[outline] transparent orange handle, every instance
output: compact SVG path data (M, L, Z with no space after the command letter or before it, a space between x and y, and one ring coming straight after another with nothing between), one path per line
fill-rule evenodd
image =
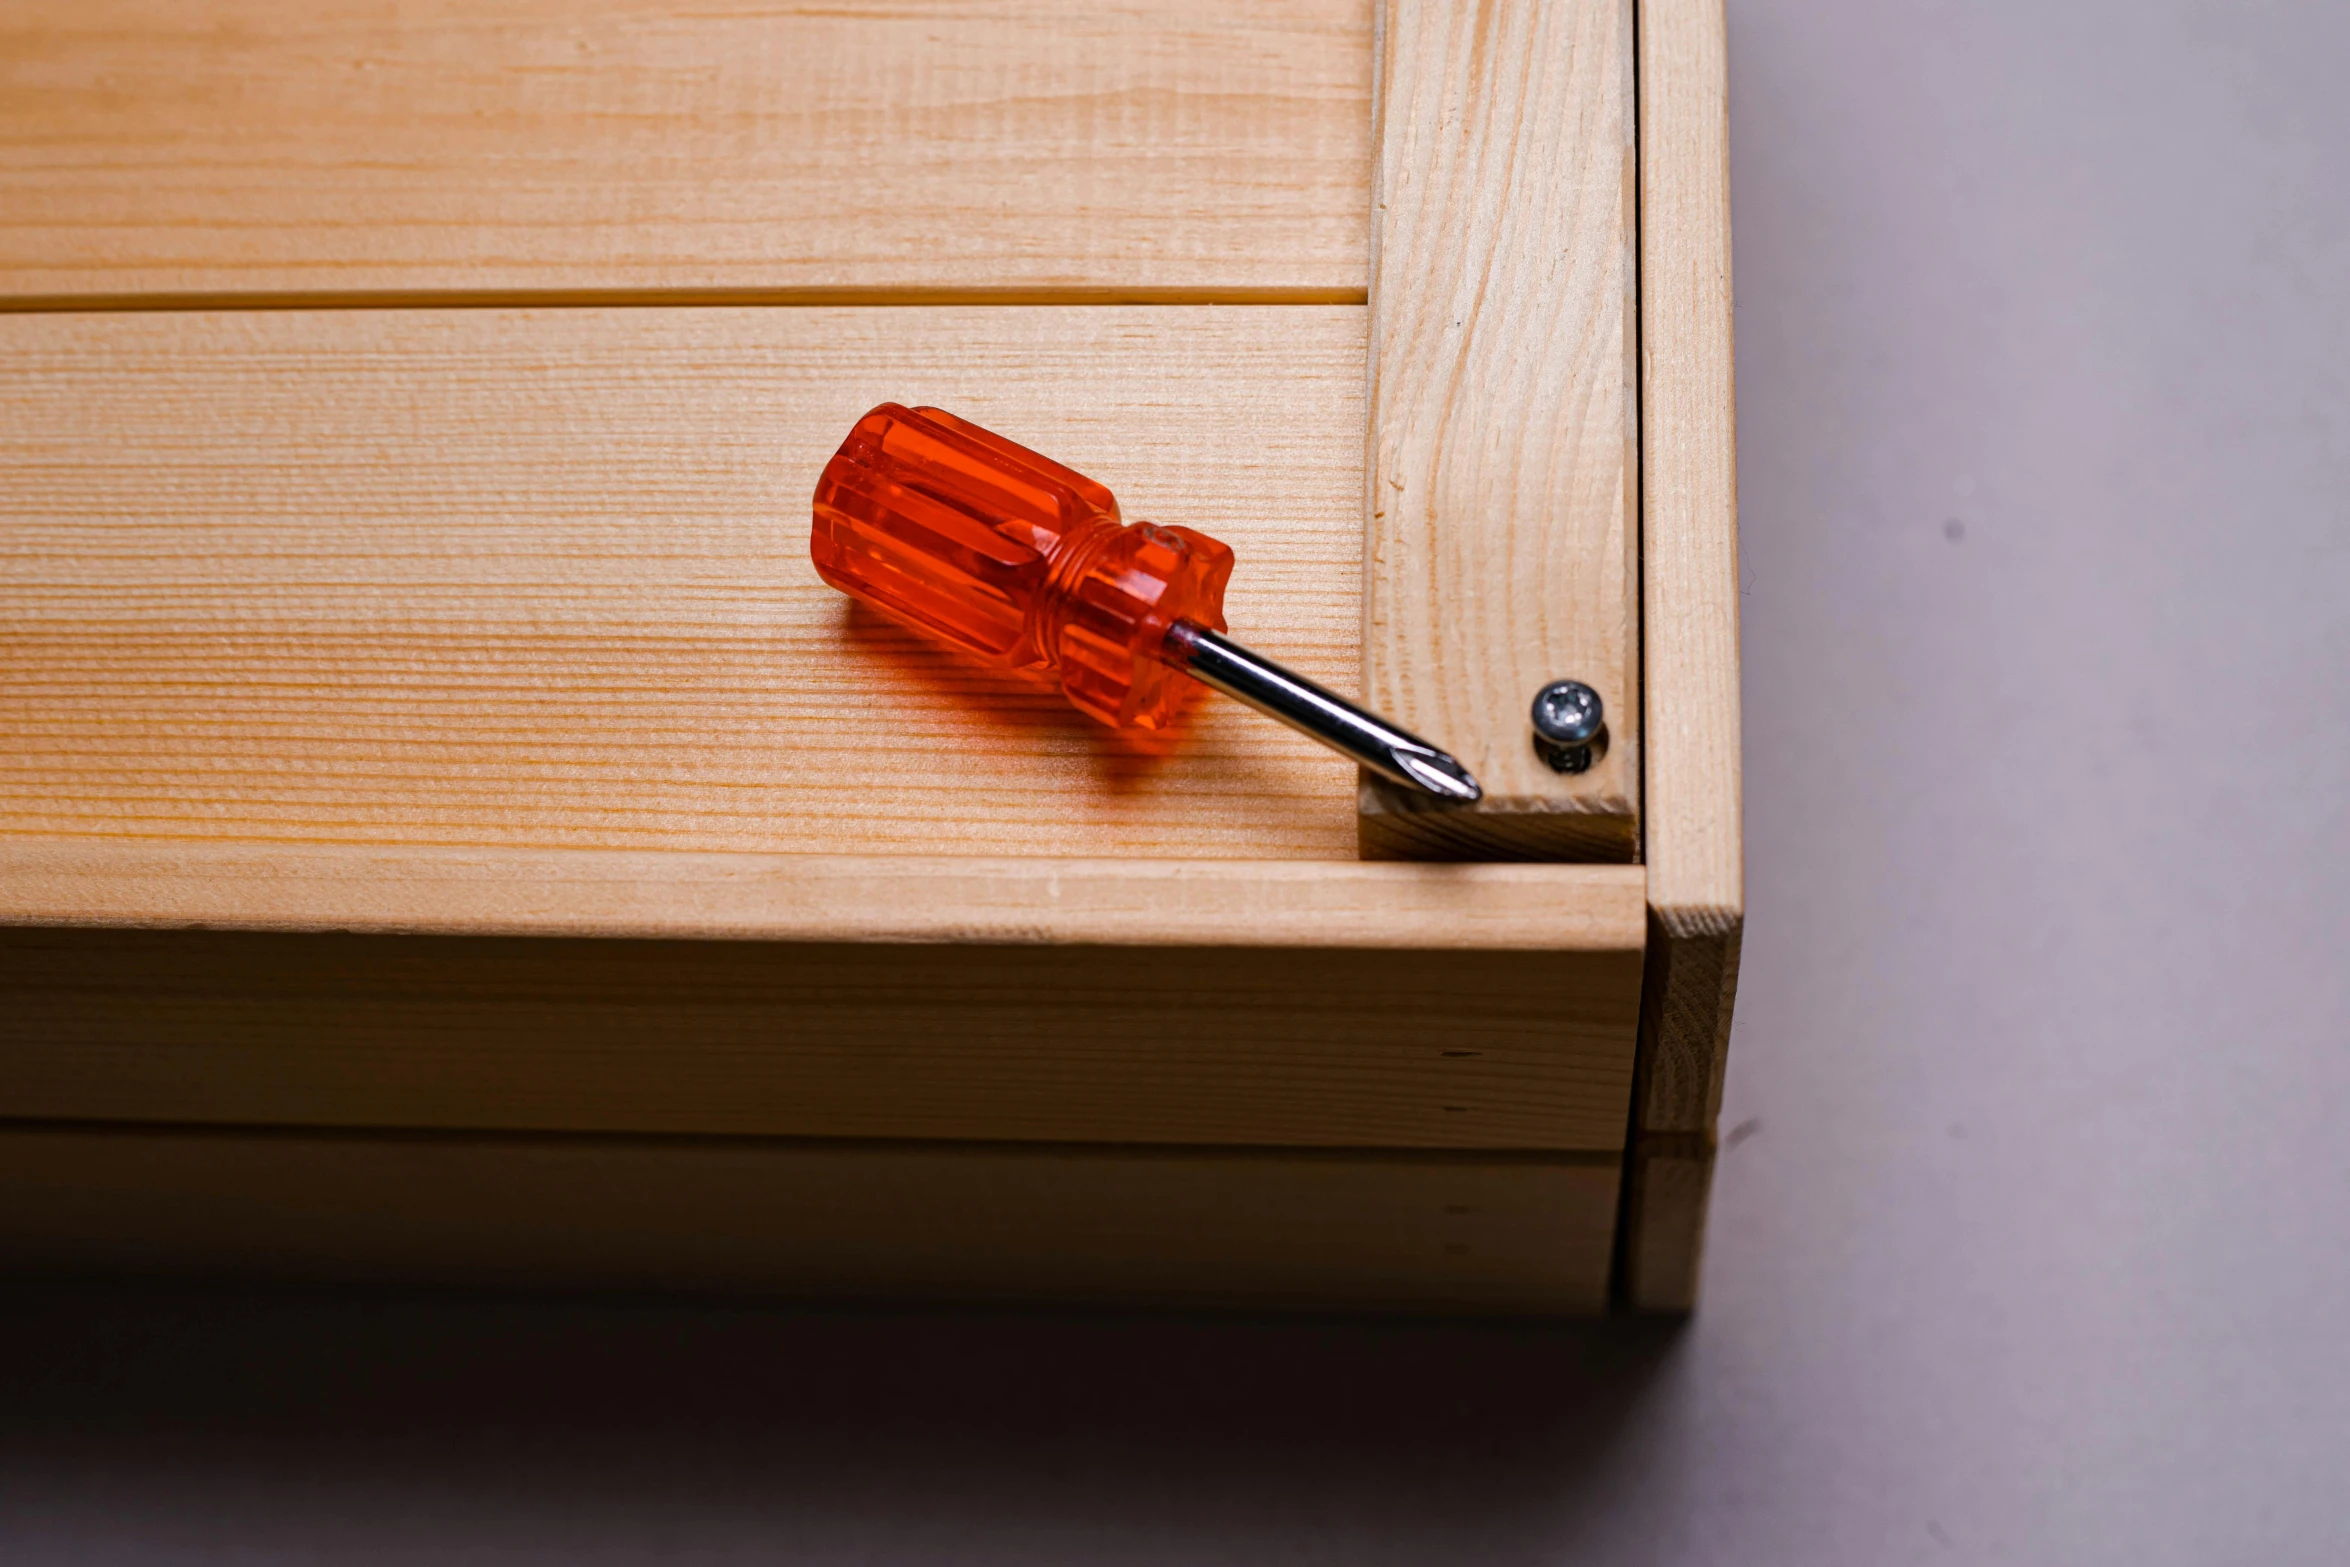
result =
M1123 523L1113 494L1091 479L941 410L881 404L862 418L825 468L815 492L811 556L823 580L901 621L1003 668L1042 666L1056 674L1070 703L1107 725L1148 730L1164 727L1198 686L1164 660L1168 631L1179 619L1222 632L1222 600L1235 560L1229 547L1189 528Z

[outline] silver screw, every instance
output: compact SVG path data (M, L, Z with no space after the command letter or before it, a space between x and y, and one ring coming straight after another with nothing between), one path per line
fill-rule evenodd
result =
M1535 749L1552 770L1565 774L1583 773L1606 751L1604 705L1597 691L1578 680L1558 680L1542 688L1536 695L1531 708Z

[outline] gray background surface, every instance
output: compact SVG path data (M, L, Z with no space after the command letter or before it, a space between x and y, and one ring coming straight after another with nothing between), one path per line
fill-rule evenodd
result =
M11 1291L0 1305L0 1556L8 1560L1753 1563L2350 1561L2350 530L2350 5L1733 0L1732 71L1743 503L1750 920L1703 1313L1685 1332L1622 1324L1553 1332L1029 1318L860 1317L568 1304Z

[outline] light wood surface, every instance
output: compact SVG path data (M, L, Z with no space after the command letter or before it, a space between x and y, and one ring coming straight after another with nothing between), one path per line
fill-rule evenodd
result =
M1640 773L1634 351L1632 40L1629 0L1534 0L1502 7L1387 0L1381 20L1363 669L1372 703L1461 758L1485 785L1485 801L1472 809L1428 808L1384 784L1362 789L1362 840L1366 852L1407 857L1633 858ZM1587 774L1559 775L1534 754L1528 709L1537 690L1558 678L1577 678L1599 690L1609 712L1609 750Z
M1644 1259L1636 1299L1645 1308L1687 1310L1694 1304L1714 1127L1719 1111L1743 927L1743 879L1735 432L1724 12L1720 0L1643 0L1641 16L1644 655L1647 693L1646 860L1649 868L1650 942L1632 1161L1661 1160L1651 1183L1674 1195L1646 1203L1627 1252ZM1692 1136L1707 1142L1702 1160L1668 1152Z
M816 7L727 0L660 8L619 0L204 0L16 0L0 10L0 295L24 300L457 294L784 293L1361 299L1365 287L1371 25L1368 0L998 0L847 0Z
M1657 1044L1642 1123L1663 1131L1710 1128L1717 1114L1743 910L1738 560L1724 16L1720 0L1645 0L1642 29L1643 182L1644 648L1648 671L1647 859L1650 903L1665 937L1666 983L1659 986Z
M1621 1146L1641 979L1643 875L1636 867L797 856L67 841L0 843L0 981L14 1026L0 1062L0 1115L100 1119L1330 1145L1600 1149ZM599 940L435 940L432 934L603 937Z
M1052 1147L516 1137L381 1137L0 1127L0 1254L12 1268L401 1282L428 1285L754 1292L791 1297L1538 1315L1592 1312L1604 1301L1618 1177L1615 1159L1080 1150Z
M522 935L934 944L1312 948L1410 951L1639 952L1644 874L1636 867L1505 865L1458 866L1233 860L1141 861L985 857L770 855L574 849L485 849L0 838L0 923L420 934Z
M1640 980L1636 910L1618 941L1566 949L1502 951L1268 947L1179 945L1098 947L656 940L531 940L156 930L0 929L0 979L10 1042L0 1053L0 1114L65 1119L1263 1145L1600 1150L1622 1146Z
M1207 699L1171 749L1130 744L1074 712L1054 689L968 664L824 587L807 560L810 496L822 462L865 408L886 398L938 402L1056 455L1117 490L1129 516L1202 526L1240 553L1228 608L1238 636L1341 690L1355 686L1359 616L1363 310L1347 306L316 311L0 316L0 835L822 852L1353 859L1353 772L1311 743L1229 701Z

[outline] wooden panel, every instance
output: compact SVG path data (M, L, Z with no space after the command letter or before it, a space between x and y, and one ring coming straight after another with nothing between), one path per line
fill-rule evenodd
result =
M966 664L821 585L807 559L809 500L820 464L863 410L886 397L939 401L1091 472L1118 491L1130 516L1201 525L1241 554L1229 607L1235 630L1269 654L1345 689L1355 684L1359 614L1363 311L1353 307L467 310L0 315L0 834L787 851L1352 859L1352 774L1324 751L1232 702L1211 701L1172 750L1120 741L1042 686Z
M1508 1314L1590 1312L1602 1302L1618 1180L1614 1160L1111 1151L1049 1148L480 1137L409 1138L17 1128L0 1131L0 1262L13 1267L394 1281L446 1285L753 1292L810 1297Z
M1461 757L1486 787L1478 807L1437 806L1380 783L1362 789L1364 851L1411 858L1633 858L1640 770L1634 372L1632 43L1629 0L1536 0L1504 7L1389 0L1382 14L1363 679L1374 704ZM1593 685L1608 706L1609 750L1586 774L1556 774L1534 753L1528 708L1540 687L1563 677Z
M71 845L0 880L16 918L109 910L151 923L430 920L441 930L495 928L495 909L565 929L611 919L618 888L666 939L554 940L24 928L0 931L0 1116L109 1120L1359 1146L1608 1149L1622 1146L1640 982L1640 881L1636 869L1490 866L1474 886L1434 886L1440 867L878 860L809 869L791 858L730 868L723 857L504 852L455 865L383 866L384 853L254 848L147 851ZM692 911L741 934L763 916L792 941L676 939ZM124 855L175 862L163 873L107 875L102 862ZM1502 950L1468 950L1482 924Z
M1724 11L1719 0L1644 0L1641 12L1644 654L1647 679L1646 861L1649 867L1650 945L1634 1116L1633 1189L1627 1214L1628 1299L1645 1310L1689 1310L1695 1303L1706 1200L1742 941L1743 889L1737 526Z
M1011 0L847 0L815 8L714 0L679 9L617 0L204 0L15 0L0 11L0 293L22 301L69 296L564 294L658 291L1309 298L1359 302L1365 287L1371 25L1367 0Z

